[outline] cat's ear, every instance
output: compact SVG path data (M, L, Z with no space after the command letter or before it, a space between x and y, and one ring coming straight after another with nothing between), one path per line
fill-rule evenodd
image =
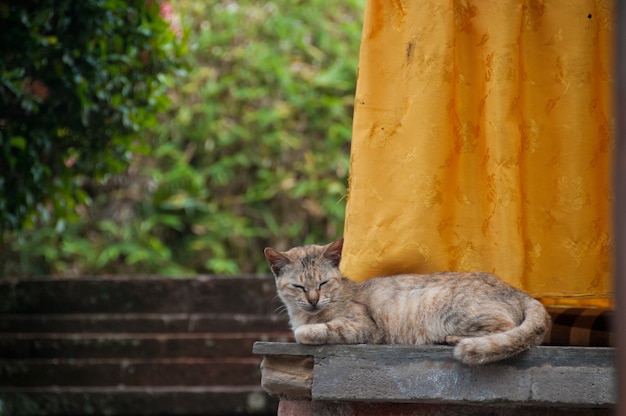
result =
M267 260L274 275L278 277L281 271L284 266L290 263L290 259L282 253L272 248L268 247L264 249L264 253Z
M344 240L342 237L337 240L329 244L324 252L324 257L328 259L332 262L333 266L338 267L341 261L343 244Z

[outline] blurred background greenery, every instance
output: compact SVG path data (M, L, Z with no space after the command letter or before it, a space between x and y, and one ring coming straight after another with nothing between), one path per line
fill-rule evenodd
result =
M95 160L81 156L87 153L71 145L61 167L70 184L43 195L42 201L28 205L20 218L5 208L3 223L5 274L10 276L150 273L175 276L203 273L232 274L268 272L262 251L266 245L282 249L305 243L324 243L341 235L343 228L353 107L364 0L325 1L259 0L171 0L164 5L171 35L152 47L163 65L154 71L154 98L130 116L126 131L116 135L118 141L105 141ZM4 155L9 161L24 143L19 135L2 132ZM7 182L14 181L2 169L3 199L11 198ZM96 170L74 168L82 164L93 167L106 158L114 161ZM145 28L153 41L159 37L157 24ZM123 2L108 0L105 7L126 7ZM97 120L99 108L88 110L79 107ZM112 158L120 138L124 138L118 157ZM2 82L6 85L8 69L5 60ZM10 123L10 117L0 113L0 121ZM46 100L64 100L51 94ZM53 172L45 180L55 181ZM173 57L182 56L183 65ZM103 99L115 100L114 94Z

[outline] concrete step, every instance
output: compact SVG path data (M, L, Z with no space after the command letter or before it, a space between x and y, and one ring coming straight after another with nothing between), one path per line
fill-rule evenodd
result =
M188 358L235 358L250 357L254 341L289 341L293 339L292 332L244 332L241 333L72 333L0 333L0 359L50 359L116 358L138 359L183 357Z
M122 386L100 387L64 387L2 388L2 395L4 403L4 416L43 416L114 415L133 415L140 416L173 415L234 415L238 414L253 415L277 415L278 400L265 394L259 384L232 387L226 386L208 386L186 387L171 386L151 387Z
M51 386L203 386L227 386L260 385L260 358L249 358L196 359L190 358L164 359L38 359L25 360L17 359L0 361L0 386L22 387ZM0 387L3 392L5 387Z
M274 281L266 276L249 275L240 277L202 276L185 279L176 279L148 276L135 276L131 277L119 276L85 277L80 279L48 278L21 280L0 280L0 314L44 314L48 312L57 314L98 313L174 313L271 314L282 304L276 297Z
M276 297L274 279L269 276L246 276L236 277L202 276L186 279L173 279L149 276L106 276L75 279L51 278L0 281L0 414L5 416L56 415L225 415L245 414L276 415L278 403L260 388L260 358L252 355L252 345L257 340L275 341L294 340L285 314L279 314L281 303Z
M289 331L287 314L277 315L272 310L271 314L260 314L188 313L100 313L88 314L70 313L66 314L48 313L39 315L27 314L2 314L0 318L0 333L4 332L21 333L28 332L75 333L118 332L153 333L166 332L171 333L186 332L200 332Z

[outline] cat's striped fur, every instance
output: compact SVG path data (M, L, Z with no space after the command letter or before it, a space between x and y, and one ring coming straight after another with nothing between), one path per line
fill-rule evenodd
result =
M454 357L469 365L479 365L508 358L542 342L544 335L551 323L548 313L540 302L488 273L446 272L426 275L408 274L376 278L357 284L343 277L339 269L343 238L324 246L312 245L293 248L285 253L266 247L265 254L275 277L279 296L286 306L297 342L305 344L353 344L360 343L393 344L455 344Z

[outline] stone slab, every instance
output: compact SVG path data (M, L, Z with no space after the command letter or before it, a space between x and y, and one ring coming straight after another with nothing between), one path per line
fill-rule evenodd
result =
M458 405L411 403L380 403L346 402L308 401L300 400L280 400L277 416L608 416L612 414L610 408L592 408L582 407L576 408L524 406L507 407L503 406L495 406L487 408L483 406L462 404Z
M300 356L268 355L263 358L261 365L261 385L269 394L296 399L311 399L311 393L313 378L313 357L307 356Z
M469 404L494 404L506 406L524 405L574 407L578 406L604 408L614 406L616 399L615 389L614 348L550 347L537 347L511 359L480 367L468 367L452 358L452 347L444 346L339 345L307 346L290 343L256 343L253 350L256 354L273 355L278 354L314 357L313 380L311 395L313 400L340 401Z

